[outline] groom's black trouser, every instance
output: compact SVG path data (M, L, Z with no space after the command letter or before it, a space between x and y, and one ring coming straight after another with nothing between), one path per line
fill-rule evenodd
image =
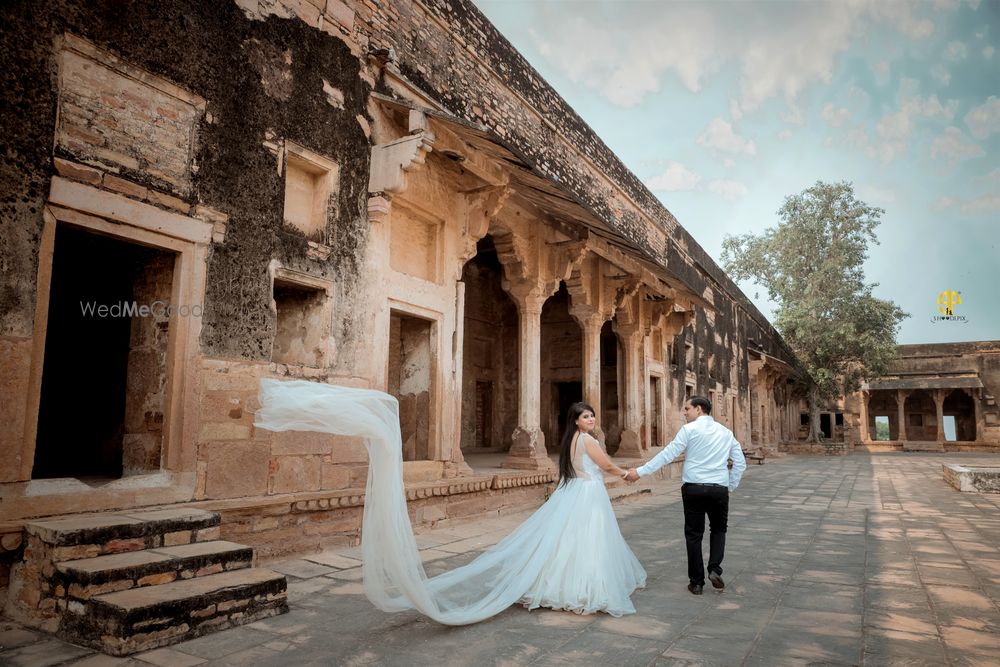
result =
M723 561L728 517L729 490L726 486L684 483L681 488L685 520L684 529L686 541L689 579L692 584L705 585L705 570L702 551L702 544L705 527L705 517L707 513L710 523L710 550L708 572L722 573L721 562Z

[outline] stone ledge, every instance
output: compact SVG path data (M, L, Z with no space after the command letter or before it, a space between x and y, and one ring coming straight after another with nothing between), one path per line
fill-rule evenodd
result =
M1000 466L965 466L957 464L943 464L942 468L944 480L958 490L964 492L1000 494Z

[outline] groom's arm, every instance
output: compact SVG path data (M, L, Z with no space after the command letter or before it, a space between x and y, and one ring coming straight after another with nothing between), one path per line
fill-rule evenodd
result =
M645 464L636 469L637 476L642 477L651 474L676 459L679 455L685 451L687 444L687 430L682 427L675 438L666 448Z

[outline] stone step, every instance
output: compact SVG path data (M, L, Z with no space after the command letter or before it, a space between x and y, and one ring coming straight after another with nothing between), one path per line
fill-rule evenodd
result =
M943 443L931 441L903 441L903 451L934 452L943 452L945 451Z
M211 541L191 544L100 556L56 563L55 596L84 600L96 595L135 588L156 585L250 567L253 559L253 548L226 541Z
M59 630L59 635L69 641L94 648L113 655L122 656L171 644L230 627L240 625L287 612L286 581L284 575L264 569L238 570L159 585L97 595L86 601L69 600Z
M118 553L219 539L220 516L216 513L193 509L173 508L159 510L89 514L85 514L50 520L33 521L25 525L25 531L51 549L51 557L54 562L94 557L105 554Z

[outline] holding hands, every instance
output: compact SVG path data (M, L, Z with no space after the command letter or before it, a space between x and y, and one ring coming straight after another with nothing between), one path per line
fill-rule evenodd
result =
M623 477L626 481L631 482L637 482L640 478L635 468L630 468Z

